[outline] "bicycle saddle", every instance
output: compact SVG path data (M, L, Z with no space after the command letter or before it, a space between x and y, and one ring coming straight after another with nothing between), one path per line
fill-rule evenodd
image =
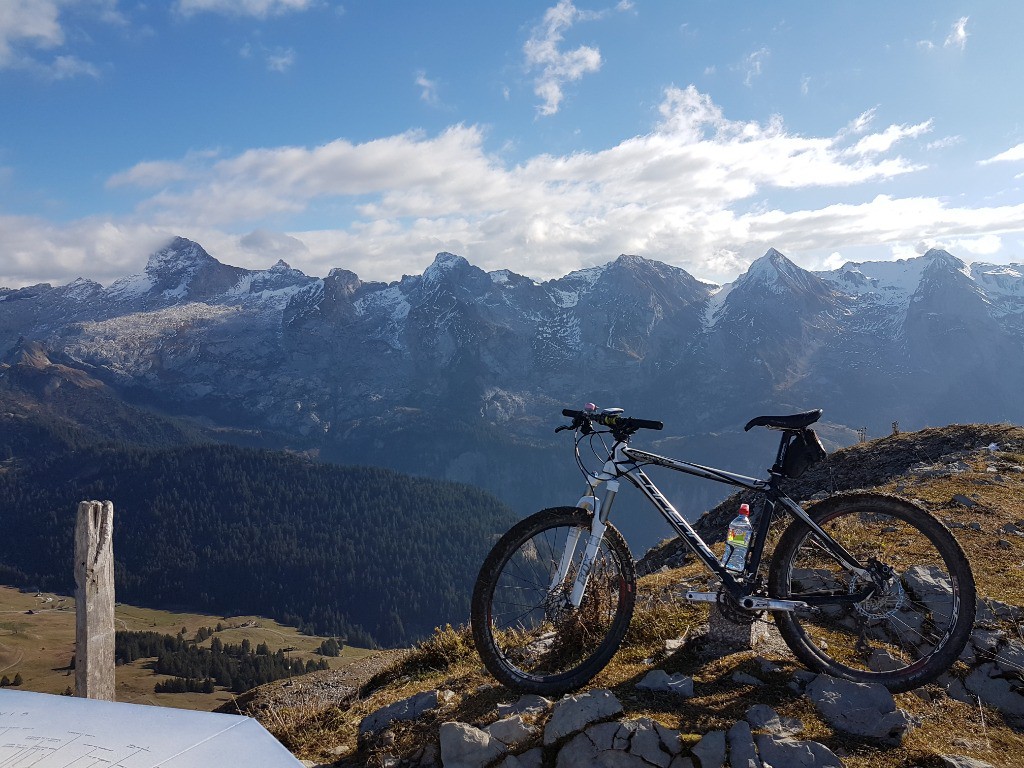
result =
M819 420L823 412L821 408L809 411L785 416L758 416L748 422L744 427L744 431L749 431L752 427L763 426L774 429L789 430L797 430L802 429Z

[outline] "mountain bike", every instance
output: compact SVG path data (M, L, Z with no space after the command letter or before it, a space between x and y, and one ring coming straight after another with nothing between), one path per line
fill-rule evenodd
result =
M760 479L651 453L629 445L636 431L662 429L662 422L626 417L618 408L599 410L590 403L584 410L562 410L573 421L555 430L574 430L576 460L588 486L576 506L545 509L519 522L499 539L483 563L473 591L471 621L475 645L487 669L504 685L521 692L556 695L579 688L599 673L615 654L629 626L636 597L636 573L629 547L608 519L623 478L634 486L661 514L712 576L713 591L686 591L683 600L716 604L726 618L745 624L768 612L794 656L811 670L858 682L881 683L894 693L919 687L945 672L962 652L973 626L976 599L974 577L963 550L946 527L924 509L901 497L863 492L834 494L806 510L783 492L781 485L826 456L811 426L823 411L753 418L744 428L765 427L783 433L768 478ZM730 571L649 478L645 467L661 467L754 492L759 510L741 572ZM761 575L762 558L774 517L792 517L775 543L766 578ZM586 439L603 465L599 471L589 471L580 453Z

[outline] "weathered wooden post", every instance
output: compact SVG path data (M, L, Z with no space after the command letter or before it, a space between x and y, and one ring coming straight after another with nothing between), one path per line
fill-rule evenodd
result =
M113 701L115 697L115 671L114 580L112 542L113 502L81 501L78 507L75 534L76 630L76 696Z

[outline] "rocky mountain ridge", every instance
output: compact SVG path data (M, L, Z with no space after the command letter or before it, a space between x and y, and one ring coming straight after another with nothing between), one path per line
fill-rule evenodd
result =
M110 397L163 414L184 416L213 429L243 432L257 444L308 451L326 460L372 464L485 486L523 511L566 501L563 488L579 484L572 463L550 436L561 408L590 401L666 422L660 446L693 445L698 460L729 456L736 471L761 472L769 449L738 430L753 415L823 406L827 420L821 432L833 446L852 443L856 427L883 434L894 420L909 428L954 421L1024 421L1024 402L1016 391L1024 375L1024 266L967 265L944 250L897 262L850 264L829 272L809 273L772 248L733 283L719 287L701 281L679 268L630 255L542 283L503 269L488 274L456 254L440 253L424 272L391 283L365 282L345 268L316 279L279 262L265 271L224 266L195 243L179 237L151 256L143 274L124 278L105 288L91 281L0 290L0 386L18 378L19 350L31 343L62 369L47 369L51 379L39 385L43 402L61 386L76 386L69 369L105 386ZM701 509L712 499L698 491L691 507Z

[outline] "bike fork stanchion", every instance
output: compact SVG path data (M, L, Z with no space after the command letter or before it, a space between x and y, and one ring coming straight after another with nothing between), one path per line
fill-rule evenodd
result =
M607 481L607 491L603 503L598 503L591 525L591 533L579 567L570 597L570 603L575 608L579 608L586 588L589 577L606 529L606 522L619 487L619 482L615 480Z

